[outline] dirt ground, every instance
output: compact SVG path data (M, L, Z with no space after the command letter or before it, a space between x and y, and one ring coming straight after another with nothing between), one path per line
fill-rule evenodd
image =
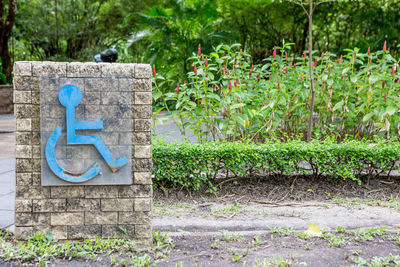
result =
M308 177L285 178L252 179L233 181L222 184L216 195L207 195L203 193L177 189L169 190L168 197L159 189L154 189L153 222L155 246L149 250L143 250L135 256L122 253L116 253L99 255L96 259L86 258L74 259L70 261L63 259L51 259L48 266L122 266L126 265L141 266L220 266L400 266L400 180L384 177L366 182L361 186L354 182L328 178L312 179ZM323 231L317 236L311 236L305 233L310 224L315 224ZM152 261L127 261L133 257L145 257L146 253ZM11 265L0 258L0 266L11 266ZM36 265L28 261L27 265Z

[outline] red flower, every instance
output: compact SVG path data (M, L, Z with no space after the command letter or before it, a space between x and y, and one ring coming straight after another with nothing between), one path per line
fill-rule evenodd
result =
M248 81L246 81L246 85L248 85Z
M343 55L341 55L339 61L339 63L342 63L343 61Z
M273 53L273 58L276 58L276 46L274 46Z
M325 54L323 52L321 55L321 60L324 58Z
M194 73L197 74L197 66L198 65L194 64Z
M268 73L269 77L271 77L271 73Z
M400 83L400 77L397 82L398 83Z
M387 42L385 39L383 47L383 52L385 52L387 48Z
M385 92L384 99L386 102L387 100L387 92Z
M396 72L396 68L394 64L392 67L391 75L394 76L395 72Z
M257 80L258 80L259 83L260 81L260 77L259 76ZM400 82L400 79L399 80Z
M201 56L201 45L199 42L198 47L198 56Z
M278 81L277 88L279 91L281 89L280 85L280 81Z
M232 84L230 80L229 81L229 91L232 91Z
M294 63L294 68L296 68L296 63Z
M304 59L306 56L306 51L304 51L303 56Z
M285 59L287 60L288 59L288 55L286 51L285 52Z
M238 82L237 78L234 82L234 86L237 86Z
M179 92L180 86L179 82L177 85L176 91L177 95Z
M331 66L329 65L328 71L330 74L331 70Z
M205 61L205 67L208 67L208 58L206 56Z
M293 62L290 62L290 67L293 67Z
M288 66L286 66L285 71L285 73L288 73Z
M302 82L304 82L304 76L301 77Z
M250 77L254 68L253 64L252 63L249 73L249 75Z
M155 64L153 64L153 77L157 76L156 75L156 71Z
M226 76L226 66L224 64L223 69L223 76Z
M353 60L355 60L357 55L356 56L356 52L354 52L353 56Z
M385 80L383 80L382 83L382 88L385 88Z
M224 58L226 55L226 51L224 51L223 54Z
M367 54L369 57L370 53L370 47L368 47Z

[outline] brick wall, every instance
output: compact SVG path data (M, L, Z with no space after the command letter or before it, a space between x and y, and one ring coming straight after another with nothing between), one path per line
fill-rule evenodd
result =
M116 234L134 239L148 245L151 241L152 197L151 162L151 66L143 64L81 63L32 62L16 62L14 66L14 90L16 126L16 191L15 214L15 234L18 239L24 238L33 232L51 232L56 239L72 239L93 238L97 236L108 236ZM104 129L111 137L118 128L113 129L108 126L123 120L128 120L120 127L128 125L132 129L129 136L132 140L125 145L118 144L131 154L129 158L131 183L124 185L103 185L69 184L60 180L60 186L42 186L43 180L52 175L46 168L42 143L47 139L42 136L53 126L44 122L49 118L55 118L58 124L65 124L65 115L58 100L58 89L65 81L69 84L72 80L84 91L83 96L93 102L89 103L82 99L83 112L77 112L78 119L96 120L96 117L86 118L95 112L88 107L95 103L98 107L107 106L106 112L96 114L100 117L109 115L109 124L104 121ZM44 99L44 92L49 92L47 86L52 86L46 81L55 81L54 100ZM86 158L84 146L79 157L75 157L74 150L68 160L81 162L85 158L91 162L92 158ZM125 108L114 114L109 111L116 107L120 107L120 103L125 103ZM112 141L104 140L107 145L111 142L120 142L121 138L108 139ZM91 91L91 82L95 78L97 82L95 90ZM52 102L55 106L55 110L45 110ZM114 88L108 81L117 81L119 85ZM96 184L96 176L91 183ZM121 227L128 231L123 232Z

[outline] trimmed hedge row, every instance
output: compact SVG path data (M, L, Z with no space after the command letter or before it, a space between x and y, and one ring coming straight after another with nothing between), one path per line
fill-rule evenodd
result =
M360 141L350 141L339 143L332 141L314 141L309 143L300 141L296 141L285 143L274 143L256 144L233 142L212 142L200 144L186 143L170 143L160 140L155 140L153 148L153 173L155 177L155 183L163 187L175 186L179 185L194 190L206 189L210 191L216 191L214 184L217 178L230 177L246 177L254 175L283 175L287 176L300 175L328 176L330 177L355 180L361 183L361 176L373 177L377 175L388 174L398 167L396 163L400 158L400 142L380 141L375 143Z

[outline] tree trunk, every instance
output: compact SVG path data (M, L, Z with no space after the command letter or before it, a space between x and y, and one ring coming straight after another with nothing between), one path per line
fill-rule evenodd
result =
M6 77L8 83L12 83L12 65L8 45L8 41L11 35L12 30L15 20L16 4L16 0L9 0L8 11L5 21L4 19L5 15L5 0L0 0L0 55L2 63L2 69Z
M314 1L310 0L309 11L309 23L308 27L309 31L309 44L308 48L309 52L309 71L310 75L311 91L311 97L310 114L308 126L307 139L307 143L311 140L313 124L314 102L315 104L315 92L313 76L312 57L312 26L313 6L313 2Z
M3 38L0 54L2 62L2 70L6 77L6 79L8 83L12 83L12 64L10 55L8 47L8 42L7 38L5 41Z

